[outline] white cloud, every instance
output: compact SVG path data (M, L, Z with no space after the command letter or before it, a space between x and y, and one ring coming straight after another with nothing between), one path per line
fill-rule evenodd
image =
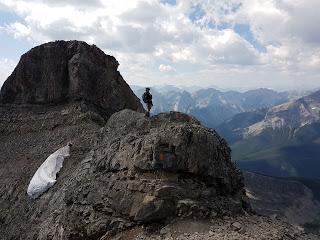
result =
M163 64L160 64L159 69L160 72L175 72L175 70L172 66Z
M155 81L167 81L166 73L176 71L170 79L170 83L174 82L178 84L182 80L193 84L226 84L242 86L255 81L257 86L272 85L277 86L280 80L283 86L297 85L299 81L307 80L314 85L320 74L319 64L320 54L320 34L318 27L320 16L317 12L320 7L320 0L206 0L178 0L176 5L163 4L156 0L106 0L82 1L70 0L66 1L32 0L22 0L16 1L0 0L0 8L10 9L24 20L0 26L3 30L17 38L25 39L36 44L58 39L80 39L98 45L108 54L113 54L120 61L120 69L126 80L132 83L146 83L147 79ZM248 27L249 32L237 32L233 29L238 23ZM237 81L233 78L245 79L245 82ZM255 44L261 45L260 49Z
M15 22L7 26L7 30L14 35L15 38L25 37L29 37L31 32L31 29L27 26L19 22Z

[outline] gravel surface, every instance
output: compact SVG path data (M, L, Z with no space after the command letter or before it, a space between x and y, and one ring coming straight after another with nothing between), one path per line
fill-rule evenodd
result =
M231 218L227 217L223 219L216 219L209 221L181 220L170 224L160 229L153 233L149 233L147 228L143 227L137 228L131 230L117 235L110 238L102 238L102 240L108 239L125 240L135 240L205 240L209 239L224 240L304 240L316 240L320 239L320 236L305 233L303 229L299 227L291 225L278 218L274 219L267 217L254 215L252 216L240 216Z

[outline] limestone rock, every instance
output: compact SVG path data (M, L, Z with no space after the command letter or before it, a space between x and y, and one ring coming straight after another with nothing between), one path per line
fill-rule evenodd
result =
M204 219L212 216L212 211L220 215L242 213L246 208L242 175L234 166L230 159L230 150L226 143L215 132L200 125L198 121L184 114L175 112L160 114L151 118L146 118L143 114L128 110L124 110L111 116L105 127L101 131L101 137L93 148L90 169L83 175L83 166L79 165L72 175L79 180L70 183L65 192L67 207L64 211L65 220L59 223L55 222L68 230L71 235L82 233L95 222L104 222L93 234L99 234L105 231L120 231L125 224L133 225L165 222L177 217L190 218L200 218ZM119 217L125 222L119 227L109 225L115 215ZM91 206L90 215L85 216L84 211ZM83 234L79 236L87 238L92 236ZM99 201L99 209L93 206ZM102 209L111 209L111 214ZM48 233L55 230L49 229ZM75 222L77 227L73 227Z
M95 105L108 116L117 111L127 108L140 111L144 110L138 98L133 93L117 69L119 64L115 58L106 54L94 45L89 45L84 42L76 41L55 41L38 46L23 55L14 71L8 78L1 89L0 98L0 103L19 104L53 104L71 102L77 100L85 101Z
M3 239L106 239L114 233L142 225L164 224L178 218L205 219L214 216L232 215L250 210L245 194L242 174L231 161L230 150L227 144L214 130L203 127L197 120L185 114L176 112L163 113L147 119L144 115L142 106L123 79L117 70L118 62L112 57L106 55L96 47L75 41L68 42L59 41L38 46L25 54L12 74L4 84L0 94L0 206L0 234ZM36 170L49 155L69 141L73 143L70 155L59 174L56 184L37 199L30 199L26 193L29 182Z
M191 219L205 219L214 216L231 215L248 211L244 192L242 176L230 160L230 149L224 141L216 132L200 125L198 121L184 114L173 112L160 114L151 118L146 118L143 113L127 110L114 113L102 129L99 124L102 120L95 121L97 117L95 113L81 111L76 104L53 107L45 110L34 106L32 111L28 108L23 112L16 113L2 112L9 118L16 120L12 122L0 122L0 130L4 133L0 138L0 148L3 153L0 157L2 181L0 187L0 209L2 213L0 234L6 238L18 239L22 234L25 238L48 239L97 239L141 224L166 223L176 218ZM70 156L58 177L56 185L36 200L29 200L25 193L27 185L35 171L46 157L62 144L70 140L74 143ZM43 124L39 130L39 123Z

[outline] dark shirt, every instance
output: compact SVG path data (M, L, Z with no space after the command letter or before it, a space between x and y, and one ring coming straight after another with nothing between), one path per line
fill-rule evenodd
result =
M146 101L146 103L152 103L152 94L151 96L150 92L145 92L143 96L143 99L147 100Z

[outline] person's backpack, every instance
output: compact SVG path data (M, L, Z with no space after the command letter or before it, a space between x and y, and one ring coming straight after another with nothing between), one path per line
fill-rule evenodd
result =
M148 103L147 93L144 93L142 97L142 99L144 103Z

